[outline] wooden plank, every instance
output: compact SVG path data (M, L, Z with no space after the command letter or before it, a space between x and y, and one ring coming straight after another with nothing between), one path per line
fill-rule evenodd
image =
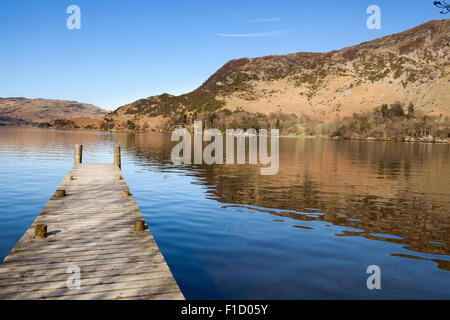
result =
M158 247L155 244L151 247L147 247L143 249L140 248L136 249L135 247L124 250L120 250L116 249L99 251L84 251L68 252L64 251L64 258L60 258L61 252L51 254L43 253L38 250L33 254L23 255L16 255L18 254L11 255L5 258L4 263L8 265L15 262L17 263L28 262L32 264L42 261L46 263L53 263L76 260L77 261L81 261L94 259L98 260L105 259L110 259L124 256L125 255L136 256L145 255L150 252L151 253L159 251Z
M87 265L79 265L83 273L104 272L114 271L119 270L137 270L135 269L143 270L146 268L150 268L154 269L161 268L168 268L164 260L155 260L149 261L145 260L143 261L134 261L130 267L130 262L118 263L110 263L98 265L99 264ZM58 265L59 266L55 268L47 269L43 268L30 270L29 267L27 270L19 271L15 270L11 273L3 272L5 273L0 273L0 280L16 279L24 277L36 277L44 275L50 276L53 275L65 274L67 278L67 267L62 266Z
M11 277L0 279L0 286L9 286L19 284L28 284L44 282L65 281L67 280L67 273L62 270L59 273L51 274L46 273L21 275L22 276L17 278ZM161 264L150 267L142 267L137 270L136 269L102 270L97 270L90 272L88 276L87 275L83 276L84 280L88 279L97 278L118 276L148 274L152 273L171 272L165 265Z
M123 175L118 167L111 164L78 164L70 171L73 181L64 180L57 190L65 190L67 197L61 198L52 197L39 215L0 266L0 299L180 299L184 298L149 229L140 232L134 231L134 221L144 220L133 196L124 197L121 192L129 190L126 180L115 180L115 176ZM75 265L80 268L80 289L71 289L67 287L67 280L74 274L68 273L68 268ZM47 225L47 237L43 239L34 238L34 227L43 224Z
M21 300L42 299L46 299L54 297L65 297L69 298L80 295L103 294L105 298L111 299L120 297L129 294L138 295L145 291L154 294L162 291L165 292L175 292L178 287L173 277L171 278L164 278L139 281L125 282L117 282L105 284L83 286L79 289L60 288L44 289L37 288L35 291L10 292L0 292L0 300L20 299Z
M61 263L49 264L43 264L35 265L31 264L25 265L12 265L8 266L0 267L0 278L3 273L22 272L38 267L42 270L50 270L58 268L63 268L67 270L67 268L75 264L72 262L59 262ZM99 266L128 263L131 268L135 262L148 261L152 261L146 256L142 256L140 257L134 257L120 258L110 259L102 261L96 261L88 260L79 262L78 266L84 270L83 267L88 266ZM160 254L155 256L155 261L159 261L157 256L163 256Z
M120 292L104 292L89 294L84 294L68 296L52 297L50 298L53 300L120 300L126 299L131 300L184 300L184 297L179 291L172 287L156 287L150 288L144 288L132 289ZM45 297L40 299L46 299Z
M83 278L80 284L82 287L98 285L119 284L117 283L125 284L129 282L137 282L132 285L140 284L146 281L150 281L154 279L160 280L163 279L168 279L168 281L173 279L170 270L163 271L157 271L149 273L129 274L123 274L111 276L104 275L96 277ZM25 292L34 291L50 290L63 289L67 289L67 275L65 279L53 280L26 282L22 283L18 282L12 283L14 284L1 285L2 294L7 293Z
M125 242L113 244L103 243L88 244L86 241L84 245L76 243L72 243L72 245L51 245L35 247L32 249L14 249L15 256L23 256L40 254L51 253L49 254L55 253L55 249L59 252L70 253L78 252L101 251L103 252L109 250L117 250L116 253L123 249L134 248L138 245L146 245L146 247L152 247L156 245L154 241L149 243L145 242Z

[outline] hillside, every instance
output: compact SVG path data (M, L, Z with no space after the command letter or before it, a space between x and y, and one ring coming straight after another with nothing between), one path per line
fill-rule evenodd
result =
M240 119L222 120L232 113L258 124L270 121L270 114L293 114L300 118L312 119L321 123L330 123L339 119L349 118L355 113L369 112L383 104L392 104L398 101L404 105L413 103L417 111L428 116L450 115L449 75L450 67L450 20L434 20L404 32L328 53L296 53L287 55L256 58L244 58L228 62L197 89L190 93L179 96L174 96L167 94L146 98L121 107L105 117L110 127L120 129L169 130L177 126L190 126L195 119L203 119L206 126L223 124L232 125L238 123Z
M107 111L93 105L70 101L39 99L13 98L0 98L0 124L19 125L39 124L45 122L51 122L58 119L62 119L66 120L78 118L102 119L107 113Z

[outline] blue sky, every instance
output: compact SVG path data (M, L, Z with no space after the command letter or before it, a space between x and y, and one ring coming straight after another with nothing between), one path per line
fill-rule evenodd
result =
M208 77L230 59L292 53L302 51L325 52L349 46L390 34L400 32L430 20L448 18L439 14L439 10L432 5L433 0L399 0L283 1L244 1L229 0L225 1L85 0L1 0L0 5L0 97L19 97L75 100L94 104L107 109L113 109L138 99L166 92L177 95L191 91L201 85ZM382 30L369 30L366 26L367 15L366 10L369 5L377 5L381 8ZM66 26L67 15L66 10L69 5L78 5L81 10L81 30L69 30Z

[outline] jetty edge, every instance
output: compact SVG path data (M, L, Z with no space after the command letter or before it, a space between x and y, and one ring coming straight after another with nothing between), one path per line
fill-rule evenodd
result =
M75 148L74 166L30 227L0 265L0 300L110 300L120 299L143 300L185 300L176 281L147 225L143 216L121 172L120 147L114 147L114 164L83 164L82 158L83 146L78 144Z

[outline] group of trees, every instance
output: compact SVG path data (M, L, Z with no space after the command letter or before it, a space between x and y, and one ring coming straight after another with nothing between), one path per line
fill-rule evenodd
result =
M416 111L412 102L406 107L402 104L397 102L389 106L384 104L380 107L376 108L371 112L367 112L359 114L354 114L352 120L342 121L338 120L330 126L333 128L330 135L333 137L340 137L345 139L362 138L366 138L371 137L378 140L397 140L402 141L407 137L412 137L419 138L429 136L436 138L446 138L450 137L450 121L448 117L438 116L429 116L420 111Z
M223 109L218 111L202 112L195 112L191 115L181 114L176 117L172 117L170 121L166 124L165 131L170 131L178 127L184 127L192 129L195 121L202 121L202 126L204 129L215 128L224 131L227 129L247 129L252 128L258 130L272 127L269 120L264 114L258 113L250 113L239 108L231 112L229 109Z
M78 128L80 127L76 126L75 122L71 120L62 119L58 119L51 122L43 122L39 123L39 127L44 128L50 128L52 127L60 129L63 128Z

